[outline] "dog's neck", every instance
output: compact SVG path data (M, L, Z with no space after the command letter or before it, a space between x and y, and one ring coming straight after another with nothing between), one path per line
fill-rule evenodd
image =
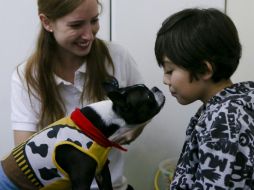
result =
M108 147L115 147L125 151L127 150L118 144L109 140L99 129L94 126L92 122L88 120L84 114L78 109L77 109L71 114L71 118L73 121L80 129L82 131L89 137L94 141L101 145L101 146Z
M111 136L114 133L120 128L124 126L126 126L126 122L113 111L112 106L113 106L111 101L110 100L107 100L103 101L91 104L81 109L81 112L92 122L94 126L100 130L107 138Z
M108 127L112 125L116 125L120 128L131 128L135 127L143 126L150 122L152 120L150 119L142 123L133 125L131 124L126 123L126 121L118 115L117 115L113 109L113 105L112 101L108 100L107 100L99 102L95 103L94 103L88 106L89 107L91 107L95 112L96 110L96 114L100 116L100 119L102 119L104 124L103 128L104 127ZM91 115L88 110L88 112L84 114L88 117L87 118L95 124L97 121L92 119L94 115L93 113L91 118ZM100 128L99 124L97 127ZM110 135L112 135L111 133ZM108 135L107 137L109 137ZM105 109L102 109L103 108Z
M111 125L114 124L118 125L120 127L126 126L126 122L119 116L114 112L113 108L113 104L111 100L106 100L98 102L89 105L88 107L92 108L100 118L103 122L105 126L106 127ZM85 114L88 118L90 114L88 113Z

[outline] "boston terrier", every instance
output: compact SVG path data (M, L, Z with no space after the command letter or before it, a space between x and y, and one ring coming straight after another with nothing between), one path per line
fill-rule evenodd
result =
M108 164L108 155L111 148L115 147L121 150L127 150L120 145L110 140L119 135L123 135L127 131L133 130L148 123L160 111L163 106L165 101L165 97L161 91L156 87L149 89L143 84L135 85L123 88L119 88L116 79L103 84L109 99L88 105L81 109L77 109L69 116L59 120L40 131L12 150L11 154L1 161L1 162L6 179L1 179L3 188L0 181L0 189L14 189L9 187L14 186L21 190L63 190L67 189L78 190L89 190L92 182L95 176L99 189L112 190L112 186ZM12 184L4 184L5 180Z

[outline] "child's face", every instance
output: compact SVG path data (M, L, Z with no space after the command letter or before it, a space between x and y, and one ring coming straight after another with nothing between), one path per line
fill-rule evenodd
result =
M172 96L175 97L180 104L185 105L189 104L197 100L203 100L206 95L206 84L202 79L198 80L194 79L191 81L190 79L190 75L189 71L185 70L186 69L180 67L175 64L169 59L165 56L164 61L163 71L164 69L163 83L169 87L169 90Z

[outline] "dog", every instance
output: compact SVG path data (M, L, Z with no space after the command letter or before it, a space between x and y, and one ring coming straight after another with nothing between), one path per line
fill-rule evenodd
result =
M125 150L122 146L109 140L130 130L146 124L157 114L159 113L163 106L165 101L165 97L161 91L156 87L150 89L143 84L139 84L123 88L119 88L118 83L115 79L103 84L109 99L88 105L80 109L77 109L69 116L59 120L40 131L23 143L12 150L11 154L1 161L3 169L6 175L15 186L23 190L34 190L38 189L45 190L63 190L67 189L80 190L89 190L92 182L95 176L99 189L109 190L113 189L109 171L107 158L111 148L114 147Z

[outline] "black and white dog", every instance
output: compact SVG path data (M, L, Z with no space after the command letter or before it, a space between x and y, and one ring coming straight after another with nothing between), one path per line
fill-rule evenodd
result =
M95 176L100 189L108 190L112 189L110 174L107 163L107 158L111 147L116 147L125 150L121 146L109 140L118 135L136 128L149 122L160 111L164 104L165 98L162 92L156 87L149 89L144 85L136 85L123 88L118 88L118 84L115 80L112 82L104 84L109 100L102 101L97 103L91 104L81 109L76 109L70 116L57 121L34 135L29 139L14 149L8 157L2 161L3 170L8 178L14 184L3 184L4 188L0 185L0 189L8 189L7 186L15 186L23 190L34 190L38 189L49 190L63 190L67 189L80 190L90 189L91 184Z

